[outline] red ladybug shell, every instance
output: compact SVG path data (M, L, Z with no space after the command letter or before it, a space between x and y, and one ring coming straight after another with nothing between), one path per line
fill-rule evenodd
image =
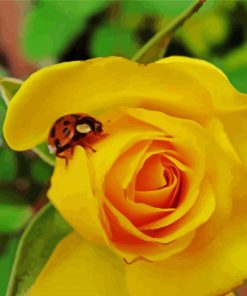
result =
M51 153L52 153L59 157L68 159L67 158L72 155L72 151L75 145L79 145L89 148L94 151L92 147L85 142L85 140L89 134L93 134L98 135L102 132L102 124L94 118L86 114L79 113L77 114L71 114L63 116L56 121L52 127L49 133L48 140L48 147ZM82 130L78 127L86 127L86 129Z

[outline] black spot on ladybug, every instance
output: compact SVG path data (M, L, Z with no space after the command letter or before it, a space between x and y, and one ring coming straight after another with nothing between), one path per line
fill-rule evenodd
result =
M60 148L61 147L61 143L60 143L59 139L55 139L55 144L57 148Z
M64 128L63 131L63 133L67 136L69 136L71 132L68 128Z
M65 125L69 125L70 123L70 121L66 120L62 123Z
M86 124L92 123L96 120L95 119L91 117L87 117L85 116L76 122L79 124L86 123L88 123Z
M67 144L63 146L59 148L58 149L58 153L61 153L70 148L70 144Z
M54 126L51 130L50 135L53 139L55 136L55 134L56 130Z
M78 140L83 138L87 136L87 134L86 133L82 134L84 133L77 133L73 136L72 140L73 142L78 141Z

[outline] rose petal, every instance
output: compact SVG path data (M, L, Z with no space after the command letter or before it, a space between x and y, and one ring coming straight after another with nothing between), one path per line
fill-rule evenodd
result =
M229 110L237 107L246 106L246 99L247 95L239 93L230 83L228 79L224 73L220 69L206 61L197 59L179 56L173 56L173 57L162 59L156 62L156 63L165 65L170 64L178 68L179 72L189 72L191 76L191 79L196 79L202 88L207 89L210 96L210 99L214 107L215 111L224 110Z
M148 159L147 158L143 165L140 169L136 177L136 190L141 191L146 191L155 190L160 188L166 185L166 181L164 175L165 167L162 165L161 158L163 156L155 154L157 155L150 156Z
M107 132L110 136L105 139L106 140L96 143L94 147L98 151L92 155L89 160L95 172L95 184L101 191L104 182L107 175L118 158L128 150L130 154L126 156L133 158L133 163L129 163L129 167L128 170L123 171L121 176L124 176L122 182L123 188L127 187L129 182L132 178L132 174L136 169L136 165L139 161L142 152L140 151L134 158L135 151L143 150L144 153L149 146L151 141L155 138L159 138L164 137L164 134L153 127L123 114L118 120L110 123L107 127ZM115 115L109 115L110 118ZM133 147L133 151L128 149L132 149ZM137 145L136 148L134 146Z
M110 171L106 176L104 186L104 190L105 198L111 202L116 208L136 225L141 225L155 220L162 217L175 209L170 208L168 209L162 208L156 208L142 203L138 203L134 202L130 195L132 190L128 188L129 183L134 179L135 172L138 170L141 161L146 151L150 145L150 141L142 141L134 145L119 157L115 162Z
M213 212L215 208L215 198L214 193L209 182L205 181L204 180L200 188L200 192L198 197L195 203L189 212L180 219L169 226L162 229L163 225L163 219L161 219L140 227L140 229L145 230L145 234L150 234L155 237L162 237L164 243L166 239L167 243L175 240L196 229L201 225L207 221Z
M144 66L122 58L114 57L93 59L84 62L80 61L64 63L44 68L31 75L23 84L21 88L12 100L9 106L4 127L5 138L10 146L18 151L28 149L45 140L53 123L62 115L81 112L95 116L115 106L137 106L149 109L159 110L173 115L205 122L208 115L212 114L213 106L215 100L222 105L229 101L235 103L237 94L220 70L208 63L183 57L179 58L173 57L164 60L160 63L149 64ZM23 120L20 126L18 118Z
M148 260L155 261L162 260L168 258L173 255L180 252L186 248L191 242L194 236L194 231L168 244L164 244L160 243L161 239L154 239L141 233L128 219L119 212L109 203L103 207L103 219L107 219L107 223L103 223L105 229L108 234L107 239L108 239L108 243L113 249L118 254L125 258L128 262L132 262L137 259L144 258Z
M159 219L166 216L175 210L174 208L156 208L147 204L141 203L137 203L133 201L129 200L126 199L123 192L119 192L115 194L113 189L112 188L111 192L106 192L107 194L107 198L113 205L117 210L129 220L137 227L138 227L144 224L150 223Z
M139 140L141 141L135 144L121 155L117 155L114 163L105 177L105 186L110 188L108 189L113 191L114 189L115 193L110 195L116 195L119 190L125 191L127 199L133 199L130 192L129 187L131 182L133 182L133 179L141 161L146 151L149 147L152 142L151 140ZM127 141L126 144L130 144ZM107 190L105 188L105 193Z
M166 244L168 243L166 238L160 237L153 237L143 232L138 228L124 215L107 200L106 200L104 205L103 208L108 219L108 224L111 225L116 229L119 236L118 238L126 243L129 243L128 239L126 242L126 240L125 233L130 235L138 241L141 242L141 241L148 242L153 242L161 244ZM170 240L169 243L173 243Z
M186 162L190 169L184 173L183 182L181 186L182 191L180 204L174 212L164 218L164 226L169 225L183 216L193 205L199 193L199 187L205 173L205 161L207 145L207 140L208 136L203 128L194 122L189 120L176 118L173 117L158 111L152 111L139 108L126 108L126 113L135 118L159 129L171 136L169 140L174 149Z
M219 231L216 238L207 246L200 247L199 249L195 249L193 245L198 243L199 238L196 236L187 250L162 262L156 263L138 262L127 266L127 284L130 295L144 295L142 296L166 295L181 296L181 289L184 295L221 295L231 290L242 283L247 276L247 259L246 255L247 249L247 243L246 238L247 234L246 217L246 203L243 211L233 214L231 219Z
M144 203L151 206L160 208L164 208L169 202L169 201L174 199L174 195L176 192L175 188L177 185L178 181L176 177L173 182L173 183L166 187L164 187L158 190L150 191L136 191L135 194L135 201L138 203Z
M163 59L157 62L164 65L167 64L171 64L177 67L182 71L190 71L190 74L196 79L198 79L198 83L206 89L208 90L210 99L213 105L214 113L223 123L224 127L229 138L234 147L237 151L241 160L247 163L247 153L246 155L247 143L246 137L247 131L247 94L240 93L231 85L227 78L221 70L205 61L190 58L178 57L175 57Z
M70 160L67 168L65 165L65 160L57 158L56 165L51 181L51 186L48 192L48 197L63 216L72 226L76 230L83 236L94 241L102 241L102 230L99 221L98 212L99 214L99 205L93 193L92 184L90 179L88 163L87 157L85 151L82 147L77 146L74 151L73 159Z
M214 137L217 143L221 148L232 160L234 162L238 165L241 164L241 161L238 154L236 150L232 144L229 138L229 136L225 131L224 127L222 123L219 119L215 118L208 122L208 125L207 123L206 127Z
M124 273L124 264L122 260L114 256L114 254L110 252L108 248L89 244L89 243L83 240L75 234L71 234L59 243L46 265L28 294L30 296L59 295L59 296L76 295L113 296L118 295L125 296L129 295L126 291Z
M218 115L222 122L224 126L224 128L230 141L237 152L240 159L246 164L247 164L247 152L246 154L247 146L247 136L246 138L247 130L247 107L245 106L239 110L233 110L223 111L220 113ZM246 102L247 100L247 95L242 95L245 99Z

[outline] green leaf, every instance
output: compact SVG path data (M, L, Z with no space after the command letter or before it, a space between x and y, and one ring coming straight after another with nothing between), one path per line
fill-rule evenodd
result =
M158 0L160 1L152 0L131 0L127 1L123 1L122 6L123 13L128 14L139 14L151 16L151 15L160 16L164 16L168 17L175 16L184 11L189 6L193 3L194 3L194 0L190 0L176 1L176 3L175 4L173 0Z
M81 0L77 1L73 1L73 5L70 1L40 1L27 16L26 25L23 34L23 45L25 53L33 60L38 60L48 58L55 58L59 56L73 39L78 34L85 28L87 19L106 5L108 1L104 0L92 1L86 1Z
M91 54L95 57L114 55L130 57L135 53L137 49L137 45L131 30L117 25L118 24L112 23L114 24L106 24L98 28L95 32L92 38L91 45Z
M246 53L247 49L247 43L245 42L239 47L233 50L228 54L220 58L215 58L211 61L221 69L222 69L227 76L231 82L239 91L247 93L247 83L246 85L247 77L247 57Z
M147 63L153 62L163 57L170 39L176 31L179 28L189 19L201 8L205 1L206 0L197 0L194 4L185 11L176 17L176 18L161 29L133 56L132 60L136 61L140 63L149 64Z
M154 16L170 18L175 16L183 12L195 2L195 0L176 0L178 1L170 0L129 0L127 1L122 1L121 8L123 14L128 15L137 15ZM215 8L219 1L215 0L207 0L207 4L205 7L204 12Z
M226 74L231 82L235 87L237 89L241 92L247 93L247 83L246 85L247 77L247 68L246 66L242 66L242 67L237 68L230 71L225 71Z
M7 201L6 200L2 200L0 196L0 233L5 234L13 232L17 232L21 230L32 216L32 211L30 206L28 205L12 203L11 200Z
M7 110L6 105L3 100L1 96L0 97L0 142L1 140L0 145L1 147L2 142L1 138L3 137L3 133L2 129L5 117L6 111Z
M244 66L247 68L247 54L246 56L247 48L247 41L240 46L235 49L231 50L231 52L220 59L219 64L220 62L225 70L230 71L235 70Z
M99 0L95 1L85 0L77 0L79 1L74 1L72 6L70 1L56 1L55 3L51 3L56 6L56 8L62 11L66 14L70 16L72 18L87 18L93 15L104 8L105 6L109 4L109 0Z
M220 46L226 39L229 34L230 25L229 21L228 12L227 1L222 2L219 8L208 12L208 13L203 16L199 15L199 13L189 22L184 25L178 33L179 38L185 45L194 56L202 58L211 58L212 52L216 46Z
M52 172L52 168L40 159L35 159L31 164L31 174L33 178L37 183L44 184L48 182L51 176Z
M32 149L41 159L51 166L54 166L55 164L55 156L49 152L48 148L47 143L42 143Z
M32 209L25 199L16 192L11 190L5 189L0 188L0 235L5 235L13 233L17 233L20 232L31 218L33 214Z
M1 93L4 100L6 104L7 105L18 90L20 87L22 83L22 81L18 79L12 78L1 78L0 76L0 93Z
M11 277L10 283L8 289L7 296L22 296L26 294L32 285L44 266L57 244L62 239L71 231L70 227L50 203L40 211L29 225L22 237L19 244Z
M0 150L0 161L1 165L0 176L0 182L10 182L14 181L17 175L17 159L15 153L7 148L1 147Z
M6 295L7 283L8 285L9 278L11 271L12 266L16 250L18 241L18 237L14 236L15 237L11 237L11 238L7 243L6 249L4 253L0 256L0 269L1 273L0 290L0 295ZM2 236L1 238L1 244L2 242Z

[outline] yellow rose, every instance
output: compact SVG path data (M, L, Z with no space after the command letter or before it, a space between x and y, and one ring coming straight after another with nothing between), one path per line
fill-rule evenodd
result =
M48 194L51 201L76 231L63 240L58 246L30 292L30 296L45 295L154 295L183 295L204 296L221 295L240 285L247 276L247 201L246 197L247 127L247 96L239 93L232 87L222 72L207 62L183 57L170 57L148 65L141 65L122 58L111 57L79 62L64 63L40 70L28 78L9 105L4 128L6 140L13 149L20 150L28 149L46 140L52 124L64 114L87 113L101 121L108 135L95 143L94 148L98 151L88 156L82 147L77 146L67 168L63 159L58 158Z

